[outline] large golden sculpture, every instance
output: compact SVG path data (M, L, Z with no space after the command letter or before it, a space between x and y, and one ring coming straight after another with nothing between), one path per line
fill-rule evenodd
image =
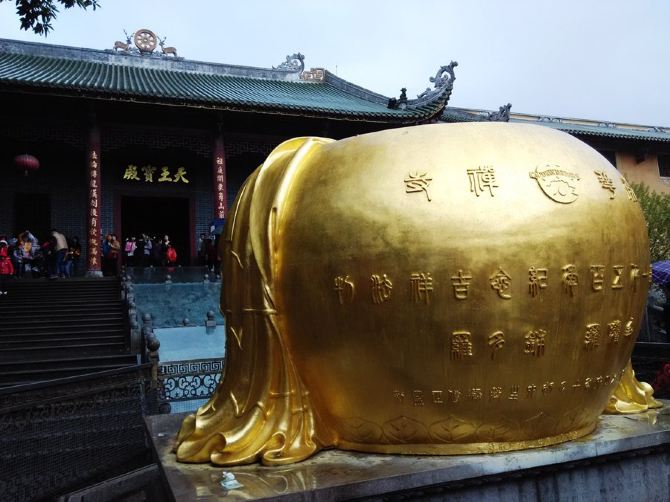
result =
M591 432L605 406L612 411L638 411L657 404L627 366L643 311L651 275L645 222L635 196L623 176L594 150L573 137L546 127L495 123L420 126L380 132L337 141L319 138L298 138L281 144L245 183L228 218L224 243L222 308L226 317L227 340L225 376L212 400L184 421L175 447L179 461L232 465L260 461L271 466L299 461L326 447L385 453L450 454L492 452L542 446L573 439Z

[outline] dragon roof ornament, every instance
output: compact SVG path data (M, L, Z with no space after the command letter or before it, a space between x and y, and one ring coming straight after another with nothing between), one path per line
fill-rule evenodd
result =
M510 119L510 111L513 104L509 103L507 105L501 106L497 112L488 112L487 117L487 121L501 121L508 122Z
M434 76L429 77L429 81L434 85L433 89L428 88L414 99L408 100L406 94L406 88L401 89L401 94L399 98L392 97L388 99L387 107L391 109L418 109L422 107L429 106L435 108L435 113L439 114L447 103L453 89L453 83L455 79L454 68L459 64L452 60L449 65L444 65L439 68Z
M294 53L294 54L286 56L286 60L276 67L272 69L285 71L298 73L302 73L305 69L304 60L305 56L300 53Z
M454 69L459 63L455 61L451 61L449 65L444 65L439 68L435 75L430 77L429 81L435 85L433 89L428 88L416 97L419 99L429 98L439 93L441 93L448 88L453 88L453 82L455 79Z

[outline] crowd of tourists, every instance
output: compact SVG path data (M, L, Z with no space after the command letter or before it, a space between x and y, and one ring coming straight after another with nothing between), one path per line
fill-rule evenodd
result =
M115 234L108 234L103 241L102 246L103 262L102 267L104 275L117 275L120 262L127 267L147 267L174 266L178 260L177 252L168 235L164 235L161 239L147 234L142 234L138 237L127 237L123 243L119 242Z
M42 277L50 279L69 278L78 275L80 271L81 245L78 236L69 238L54 228L45 239L41 241L28 229L13 238L0 234L0 295L6 295L6 283L8 278ZM101 248L102 253L101 264L103 276L118 276L121 264L127 267L170 267L176 265L178 259L177 252L168 235L159 238L142 233L139 237L127 237L123 243L111 232L102 239ZM219 268L219 258L217 250L219 236L201 233L197 245L199 263L213 272Z
M29 230L24 231L16 236L10 237L0 234L0 294L7 295L5 285L8 278L45 277L50 279L67 278L77 275L80 267L81 245L78 237L67 238L61 231L53 229L47 237L41 241Z

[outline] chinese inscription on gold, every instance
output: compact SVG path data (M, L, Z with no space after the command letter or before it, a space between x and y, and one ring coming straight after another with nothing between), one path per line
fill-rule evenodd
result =
M475 169L467 169L468 179L469 177L470 192L474 193L477 197L486 192L492 197L494 196L494 188L498 188L495 170L492 166L480 166Z
M432 179L428 177L428 173L408 173L407 179L406 177L404 181L406 188L406 193L419 193L424 192L426 196L428 201L431 201L429 190L429 186Z

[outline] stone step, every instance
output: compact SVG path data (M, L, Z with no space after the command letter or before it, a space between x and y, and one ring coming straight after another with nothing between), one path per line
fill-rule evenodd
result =
M95 323L104 324L118 322L124 323L120 312L115 314L109 313L103 314L97 313L89 313L85 315L53 316L46 316L42 318L37 318L34 316L29 316L19 319L13 318L5 320L0 325L0 333L18 329L31 329L31 327L43 325L46 321L51 326L75 326L80 325L84 322L88 324Z
M69 336L61 338L57 338L53 336L33 337L34 338L0 339L0 350L11 349L19 347L32 348L37 345L45 345L45 344L61 346L66 344L94 342L117 344L118 343L125 344L125 334L118 332L113 334L90 336Z
M116 279L73 279L64 280L22 279L8 282L8 295L0 295L0 386L5 386L50 380L113 369L137 364L137 358L129 354L129 331L127 325L127 308L121 298L120 280Z
M46 311L68 311L71 309L77 309L94 310L100 308L121 306L123 303L120 299L110 300L106 300L90 299L86 301L71 301L65 299L61 301L53 301L42 304L37 304L29 301L12 303L10 302L0 301L0 313L6 313L10 314L14 312L19 313L25 312Z
M76 341L72 343L64 344L58 342L51 344L44 342L33 344L29 346L0 347L0 359L5 361L15 359L19 359L23 361L46 357L44 355L59 357L65 357L75 355L79 356L96 355L103 355L127 353L127 345L121 341L115 342L98 341L93 340L89 341Z
M22 303L29 302L42 304L49 301L58 302L65 302L70 301L77 302L89 299L93 300L100 298L98 301L121 301L121 295L120 291L100 292L82 292L79 294L68 292L53 294L36 294L28 293L19 295L10 291L5 295L0 296L0 305L6 305L14 303Z
M122 329L126 326L123 318L109 319L88 319L83 317L76 321L69 320L65 321L45 321L30 324L24 323L8 323L0 327L0 339L7 335L12 335L52 333L80 333L84 331L108 331L111 329Z
M14 289L33 288L71 288L94 287L102 288L119 287L120 282L120 278L72 278L62 279L62 278L51 280L44 278L18 278L8 283L8 288Z
M57 368L63 364L72 367L88 366L93 362L98 361L107 365L126 366L139 364L138 355L128 354L113 354L111 355L104 355L81 357L61 357L57 359L51 358L41 358L32 360L31 364L39 365L40 369L46 369ZM0 365L0 369L14 370L17 368L21 368L26 365L24 361L3 361Z

